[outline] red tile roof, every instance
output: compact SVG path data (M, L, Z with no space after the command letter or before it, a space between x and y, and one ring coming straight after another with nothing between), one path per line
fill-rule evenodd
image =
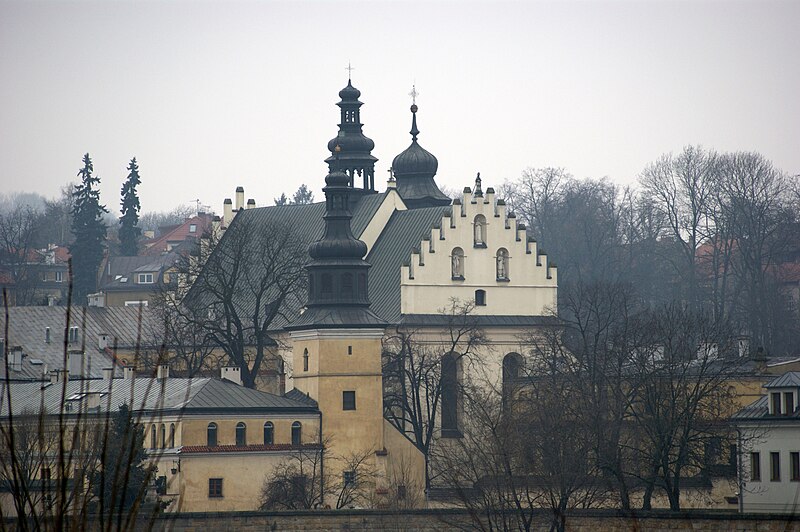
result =
M159 255L169 251L168 243L181 242L191 238L196 238L200 236L210 227L212 219L212 214L203 213L186 220L185 222L163 232L161 236L149 242L145 250L140 254L148 256ZM190 225L196 225L196 232L190 232Z

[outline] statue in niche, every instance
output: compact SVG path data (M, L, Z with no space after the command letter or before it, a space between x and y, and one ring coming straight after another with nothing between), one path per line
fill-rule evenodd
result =
M462 257L458 252L454 252L451 258L452 262L452 270L451 274L453 278L462 277L462 268L461 270L462 262Z
M483 226L481 222L477 220L474 226L475 233L474 237L476 245L477 244L481 244L484 242L483 235Z
M496 272L497 279L507 279L507 256L505 250L500 250L496 258L497 264L497 274Z

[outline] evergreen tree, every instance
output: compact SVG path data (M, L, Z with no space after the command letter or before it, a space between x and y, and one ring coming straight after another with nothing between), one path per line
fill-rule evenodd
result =
M137 424L127 404L122 404L111 420L103 447L100 470L94 473L93 490L104 512L116 514L131 510L135 503L143 501L145 489L155 471L146 462L147 457L144 444L145 437L144 428L141 424Z
M127 179L123 184L121 191L121 211L122 215L119 219L120 226L119 231L120 251L123 256L135 256L138 252L138 240L141 234L141 230L138 225L140 206L140 202L138 197L136 188L140 183L140 179L138 171L138 166L134 157L127 168L129 172Z
M81 181L75 188L73 194L74 199L72 229L75 239L70 248L72 259L73 301L81 305L86 304L86 296L95 290L98 271L103 255L107 228L102 218L103 213L108 212L100 202L100 197L98 187L100 179L92 175L93 165L88 153L83 158L84 167L77 173Z
M309 190L305 184L301 184L301 185L295 193L292 199L291 204L300 205L309 204L313 203L313 192Z
M289 204L289 201L285 193L282 193L280 197L274 199L274 204L277 206L283 206Z

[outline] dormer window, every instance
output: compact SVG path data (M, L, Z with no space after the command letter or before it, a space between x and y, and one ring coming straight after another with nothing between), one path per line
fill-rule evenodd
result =
M772 415L781 415L781 394L778 392L774 392L770 394L771 406L770 410Z
M138 276L138 283L141 284L153 284L154 280L154 276L153 273L139 273Z
M795 411L794 404L794 392L783 392L784 404L784 415L790 415Z

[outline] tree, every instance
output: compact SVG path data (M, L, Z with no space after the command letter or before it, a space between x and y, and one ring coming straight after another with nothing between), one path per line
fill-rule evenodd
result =
M73 222L73 209L75 200L74 195L75 185L71 182L61 188L59 196L52 200L46 200L43 216L43 221L40 233L39 246L44 247L51 243L61 246L65 246L71 243L71 229Z
M256 224L252 219L240 213L220 238L212 234L206 244L211 251L206 260L201 257L185 257L179 266L182 275L191 285L191 291L172 308L186 323L202 328L210 344L222 349L230 363L240 368L244 386L253 388L266 357L279 357L275 352L277 344L271 333L275 322L279 317L286 318L287 308L297 308L305 298L305 272L303 266L307 259L308 242L296 228L276 221L266 226Z
M123 184L121 192L121 212L122 216L119 219L120 228L119 229L120 251L123 256L135 256L138 252L138 240L141 234L141 230L138 226L140 203L137 193L136 187L140 184L140 179L138 171L138 166L135 157L131 159L128 167L129 173L127 179Z
M33 303L34 295L39 280L31 270L32 255L35 255L36 243L42 223L42 216L30 207L19 205L7 213L0 213L0 271L4 271L13 281L16 301L16 305L28 305Z
M72 257L72 272L74 300L84 304L86 296L95 290L98 271L103 256L106 234L106 226L102 219L103 213L109 212L100 203L100 196L98 186L101 179L92 175L93 165L88 153L83 158L84 166L78 172L81 181L75 188L73 195L74 199L72 231L75 237L75 241L70 247L70 253Z
M424 332L420 329L400 325L383 340L384 417L423 453L425 458L426 470L426 488L431 484L431 450L438 427L437 420L440 413L444 382L442 376L443 355L453 354L456 358L455 362L459 363L477 355L477 348L485 342L485 337L473 314L474 301L464 302L452 300L449 308L441 310L443 325L438 333Z
M265 478L260 499L260 510L289 510L321 508L324 504L325 498L325 488L323 478L323 465L327 450L325 445L303 447L295 451L286 459L277 465L271 473Z
M297 191L294 194L292 198L291 204L298 205L302 205L309 204L313 203L314 197L313 193L305 184L301 184Z
M277 206L284 206L290 204L289 198L284 194L286 193L282 193L280 197L274 199L274 204Z

